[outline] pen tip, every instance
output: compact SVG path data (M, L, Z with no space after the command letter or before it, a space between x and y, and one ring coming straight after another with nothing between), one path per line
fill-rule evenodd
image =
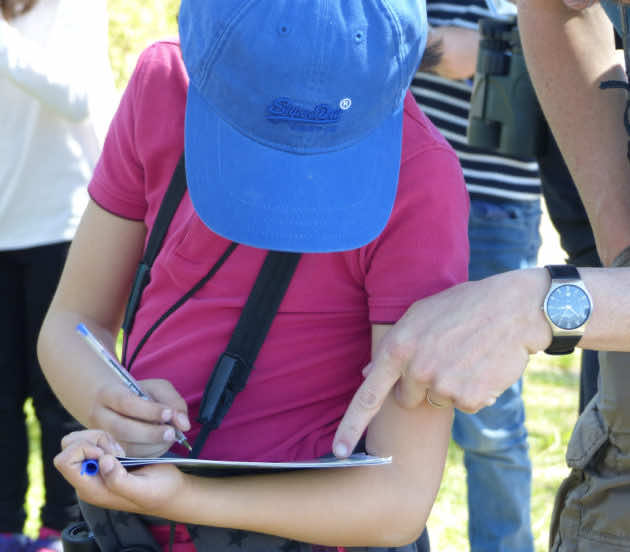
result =
M189 452L193 451L192 450L192 446L187 442L189 441L184 441L182 444L186 447Z

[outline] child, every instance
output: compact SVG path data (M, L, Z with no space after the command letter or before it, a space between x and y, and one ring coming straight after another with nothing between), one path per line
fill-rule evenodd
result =
M120 105L89 191L92 196L40 337L40 354L48 379L71 412L91 430L67 436L56 464L84 500L101 507L149 515L204 527L221 527L329 546L394 546L413 542L422 531L440 482L453 410L425 407L406 412L389 399L367 431L367 452L394 457L391 466L218 479L183 474L171 466L153 466L129 473L110 455L119 453L118 442L129 456L159 456L174 444L173 424L193 441L200 427L195 423L203 390L218 356L223 352L268 249L304 253L245 387L201 451L201 458L270 461L316 458L330 453L334 430L360 381L371 347L413 301L466 279L468 200L456 156L405 93L421 56L427 31L423 5L414 0L392 3L381 0L262 0L255 2L184 0L179 18L181 42L153 44L141 57ZM130 283L174 167L185 149L188 192L176 213L145 290L128 341L133 374L156 400L146 402L130 394L75 334L74 327L84 321L113 351ZM145 337L157 321L210 270L232 241L241 243L211 279ZM80 476L80 464L87 456L100 459L99 477ZM279 550L281 545L256 548Z

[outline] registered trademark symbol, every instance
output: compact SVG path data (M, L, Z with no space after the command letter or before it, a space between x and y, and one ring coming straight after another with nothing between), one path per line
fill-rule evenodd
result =
M351 107L352 103L352 100L349 98L345 98L340 101L339 105L342 110L347 110Z

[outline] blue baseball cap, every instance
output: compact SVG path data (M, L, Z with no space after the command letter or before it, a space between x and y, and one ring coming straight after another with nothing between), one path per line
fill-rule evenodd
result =
M300 252L331 252L359 248L379 236L389 219L396 194L401 151L404 96L425 49L427 28L425 0L182 0L179 17L181 49L190 80L186 104L185 139L186 172L190 196L197 214L210 229L229 240L264 249Z

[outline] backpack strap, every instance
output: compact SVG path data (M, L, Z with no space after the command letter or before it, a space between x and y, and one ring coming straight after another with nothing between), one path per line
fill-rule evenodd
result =
M264 341L298 264L301 255L297 253L269 251L255 282L225 351L218 359L203 395L198 420L202 426L189 457L196 458L201 450L211 430L216 429L231 406L237 393L243 389L253 368L254 362Z
M197 457L210 431L218 426L232 404L237 393L244 388L256 358L287 289L301 255L297 253L270 251L267 255L226 350L219 358L205 389L198 420L203 426L190 456ZM122 358L126 364L127 338L131 330L143 291L150 281L150 271L161 248L171 222L187 188L185 168L185 156L181 155L161 204L150 234L145 251L137 269L126 308L122 326L125 335ZM219 261L206 276L160 318L140 342L129 363L133 362L140 348L149 336L162 321L186 300L215 273L235 248L237 244L231 244Z
M161 204L150 235L143 257L138 266L125 312L122 327L125 335L129 335L132 328L135 316L143 290L150 281L150 270L158 254L173 217L187 189L185 170L185 159L183 153L179 160Z

